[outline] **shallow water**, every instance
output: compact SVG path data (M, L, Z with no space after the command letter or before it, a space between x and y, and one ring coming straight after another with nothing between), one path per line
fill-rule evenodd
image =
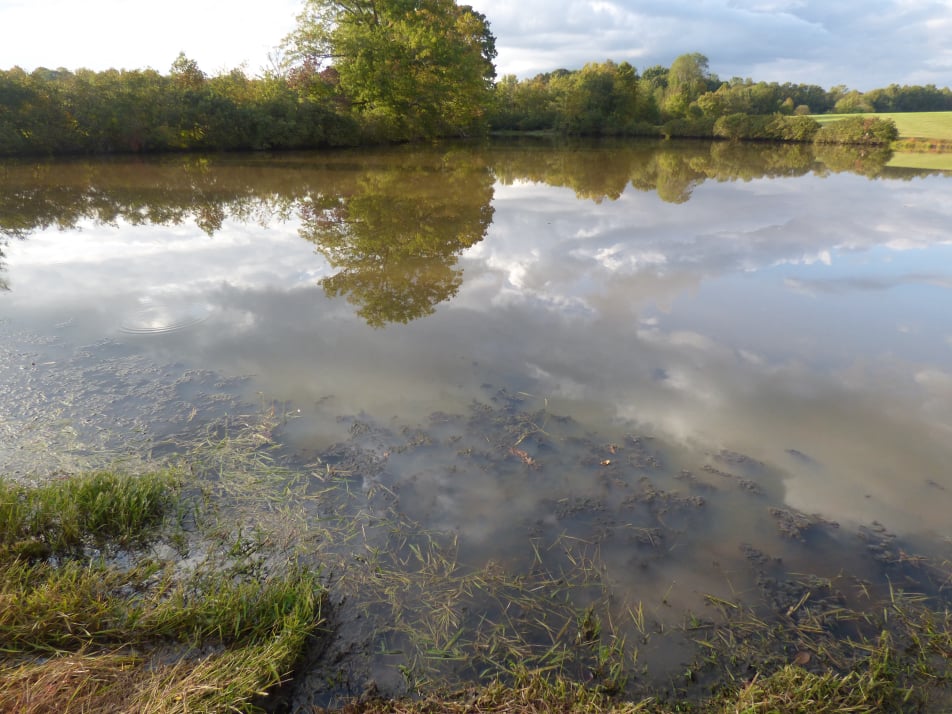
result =
M781 147L641 143L558 146L522 143L314 154L0 165L4 267L1 293L4 467L19 473L67 468L67 455L142 451L171 433L183 434L264 400L296 414L278 437L300 463L344 464L369 501L378 487L391 494L402 517L457 541L458 557L475 568L494 561L528 572L540 546L555 560L591 552L602 578L618 601L651 603L656 622L673 621L703 606L705 594L729 597L756 590L763 572L750 550L783 558L786 570L832 578L843 571L883 585L882 565L864 551L871 528L932 557L945 558L952 538L952 291L952 176L885 169L882 158Z

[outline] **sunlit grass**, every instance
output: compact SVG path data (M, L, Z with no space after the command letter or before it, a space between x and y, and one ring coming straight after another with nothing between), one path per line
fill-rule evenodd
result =
M2 481L0 494L0 711L208 712L249 710L265 690L285 680L320 620L324 593L316 571L289 560L269 558L269 543L232 532L207 542L208 552L190 568L183 569L172 558L157 558L149 546L163 538L181 544L178 520L183 504L180 471L165 470L136 476L104 472L61 479L34 488Z
M944 142L952 142L952 112L898 112L868 113L861 116L877 117L884 119L890 119L894 121L899 132L900 141L917 138L937 140ZM822 125L842 120L851 116L857 116L850 114L826 114L811 116Z
M887 164L887 166L930 171L943 171L952 172L952 141L942 152L933 151L895 151Z
M183 714L260 711L254 703L265 697L267 690L287 677L288 663L293 661L301 645L299 638L289 631L271 640L225 650L202 657L183 657L170 662L153 661L140 655L124 652L80 653L61 653L47 659L19 664L0 664L0 711L22 714L47 714L53 712L85 712L125 714Z

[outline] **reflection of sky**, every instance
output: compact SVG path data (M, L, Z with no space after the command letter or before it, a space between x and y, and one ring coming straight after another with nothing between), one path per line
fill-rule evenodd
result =
M588 415L594 429L618 419L631 419L670 439L708 449L728 448L752 455L786 471L787 501L801 509L843 519L882 520L895 529L923 527L947 533L952 496L952 448L952 328L947 319L952 283L952 212L947 178L901 182L834 176L700 184L685 204L664 203L654 194L628 190L618 201L577 201L571 191L527 183L495 186L494 220L487 237L463 254L464 283L458 295L428 318L375 330L363 323L344 299L328 300L317 282L330 268L290 223L263 228L229 221L212 239L187 224L173 227L85 226L81 233L43 232L7 247L11 292L0 295L0 317L76 341L121 340L159 358L234 374L253 374L256 390L306 406L332 395L335 409L417 421L435 409L462 409L487 383L550 397L553 410Z
M952 429L952 356L947 315L952 284L952 208L943 179L905 183L872 181L855 175L701 185L685 205L663 204L652 194L629 191L620 199L566 215L540 208L558 200L536 187L496 187L496 216L490 238L472 251L476 272L490 265L489 275L471 276L454 308L490 304L506 308L505 320L530 336L514 345L546 391L613 404L617 415L651 425L667 436L750 453L788 470L788 501L804 510L860 520L878 517L910 528L921 518L933 528L944 529L950 497L926 482L952 487L946 466L952 453L945 445ZM529 226L518 207L528 200L539 219ZM812 461L796 462L787 450L810 454Z

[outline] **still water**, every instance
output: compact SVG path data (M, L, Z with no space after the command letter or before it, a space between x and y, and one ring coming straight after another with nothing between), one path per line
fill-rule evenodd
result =
M3 468L25 474L149 445L168 434L186 432L243 404L276 403L294 416L277 436L303 462L346 465L366 493L379 486L398 496L401 513L435 532L452 535L468 562L511 561L528 538L548 545L568 536L598 547L599 567L615 598L660 603L654 614L699 607L700 593L734 594L757 579L742 572L751 548L785 558L791 569L831 577L842 570L844 556L870 528L932 557L947 558L952 531L952 175L885 169L882 157L788 147L647 143L562 145L499 143L486 147L452 146L294 155L7 163L0 166L0 229L4 233L1 294ZM858 558L850 568L863 578L879 578L875 563ZM824 547L800 536L823 526Z

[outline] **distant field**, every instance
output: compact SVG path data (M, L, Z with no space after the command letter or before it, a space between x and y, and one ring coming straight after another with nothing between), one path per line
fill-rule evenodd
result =
M952 112L905 112L903 113L876 113L863 115L893 119L899 132L901 139L923 138L952 141ZM842 114L829 114L825 115L813 115L813 118L822 124L828 123L847 118L852 115Z

